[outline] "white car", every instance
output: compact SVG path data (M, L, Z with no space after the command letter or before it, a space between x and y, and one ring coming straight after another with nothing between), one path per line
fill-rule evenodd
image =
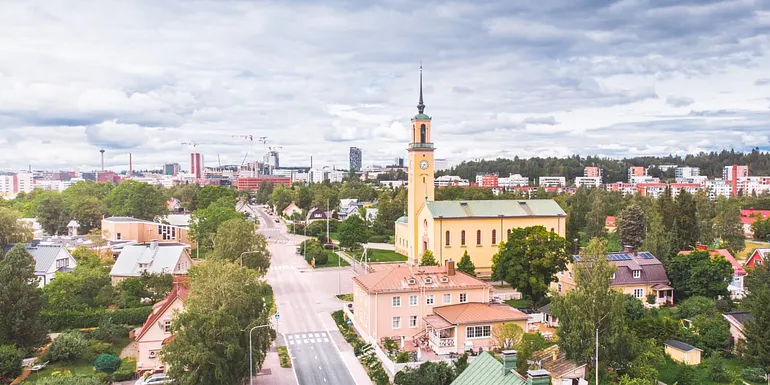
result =
M158 373L160 374L155 374L145 378L137 380L134 385L144 385L165 384L170 384L175 382L175 380L169 377L163 373Z

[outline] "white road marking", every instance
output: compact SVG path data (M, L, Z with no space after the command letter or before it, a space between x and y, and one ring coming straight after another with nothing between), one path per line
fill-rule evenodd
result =
M306 334L302 334L302 337L303 339L308 337L307 336Z
M329 340L327 338L323 338L323 342L328 342Z

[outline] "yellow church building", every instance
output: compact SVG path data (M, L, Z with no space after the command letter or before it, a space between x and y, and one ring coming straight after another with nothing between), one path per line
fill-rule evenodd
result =
M491 272L492 258L497 251L499 243L506 241L511 229L540 225L564 237L566 225L566 214L554 200L486 200L464 201L434 201L434 145L431 139L431 117L424 113L424 109L421 68L418 113L411 120L411 134L408 149L408 199L407 216L399 218L395 224L395 243L396 251L408 257L408 263L419 264L420 258L426 250L432 251L437 261L441 264L450 259L458 262L466 250L480 275L487 275Z

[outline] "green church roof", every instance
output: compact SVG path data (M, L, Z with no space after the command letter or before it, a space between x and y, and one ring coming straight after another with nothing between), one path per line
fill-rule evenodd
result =
M474 360L470 364L450 385L526 385L528 382L516 373L503 374L503 364L487 352L483 352Z
M407 223L408 221L408 220L407 216L401 216L403 217L399 217L395 222L396 223Z
M554 200L548 199L538 199L534 200L482 200L460 201L437 201L427 202L427 207L434 218L482 218L513 217L535 217L566 216L565 212Z
M412 120L431 120L431 117L423 113L419 113L413 117Z

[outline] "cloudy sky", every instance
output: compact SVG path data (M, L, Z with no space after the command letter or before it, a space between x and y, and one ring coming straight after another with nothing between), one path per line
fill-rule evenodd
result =
M349 146L362 147L365 165L386 164L405 153L409 120L416 112L419 63L424 63L426 113L432 116L436 156L455 162L477 158L585 155L594 154L615 157L770 147L770 0L706 1L606 0L431 1L396 0L174 1L61 1L0 2L0 169L35 168L95 168L99 163L99 148L105 148L107 166L126 170L130 151L137 167L156 167L174 160L187 167L192 141L214 167L218 153L223 163L238 163L265 150L257 138L267 136L267 146L280 146L282 165L307 165L312 154L316 164L346 167ZM237 135L254 135L253 143Z

